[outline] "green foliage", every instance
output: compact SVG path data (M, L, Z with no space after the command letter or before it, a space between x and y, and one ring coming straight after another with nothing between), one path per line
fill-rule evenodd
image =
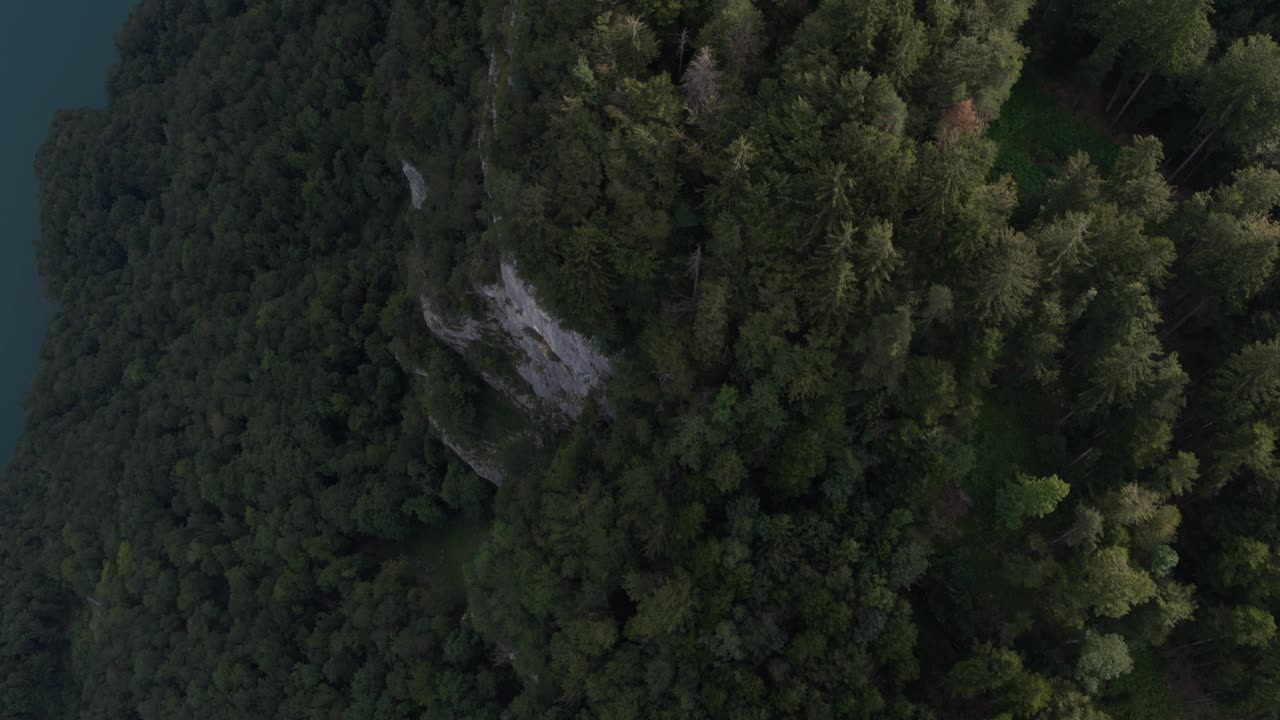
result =
M1003 524L1010 529L1016 529L1027 519L1041 518L1051 513L1068 494L1071 487L1056 475L1045 477L1035 477L1019 474L1016 479L1000 488L997 494L997 514Z
M1103 617L1118 618L1127 614L1131 608L1151 598L1156 592L1155 584L1149 575L1130 564L1127 548L1110 545L1085 558L1082 569L1084 601L1098 615Z
M1196 100L1206 116L1205 127L1221 130L1223 141L1243 151L1246 156L1263 153L1277 141L1276 133L1280 128L1276 121L1280 105L1280 48L1272 36L1254 35L1234 41L1221 58L1204 73Z
M1100 52L1114 52L1128 48L1136 57L1136 65L1143 71L1174 75L1184 74L1202 62L1215 36L1208 20L1214 8L1209 0L1177 0L1158 4L1145 0L1092 1L1083 3L1092 17L1094 32L1102 38Z
M1154 577L1159 578L1168 576L1176 566L1179 559L1176 551L1167 545L1158 545L1152 550L1151 573Z
M1220 186L1212 191L1197 194L1181 215L1178 224L1192 269L1191 275L1227 312L1236 313L1267 284L1280 250L1280 229L1271 220L1271 212L1280 202L1280 172L1252 166L1237 173L1232 184Z
M1276 637L1276 623L1274 617L1268 612L1260 608L1249 606L1238 606L1218 610L1216 621L1227 639L1239 647L1268 647Z
M1263 4L1065 0L984 2L653 0L614 3L399 0L256 3L143 0L120 36L108 107L59 114L40 156L42 267L57 303L19 450L0 487L0 717L625 718L999 718L1067 720L1189 715L1187 703L1212 705L1210 717L1270 717L1280 699L1280 545L1278 237L1280 173L1238 160L1274 156L1277 52L1271 38L1240 35L1279 24ZM611 376L575 410L544 389L583 381L576 341L607 349ZM1072 67L1137 105L1109 133L1098 130L1097 99L1071 85ZM538 308L489 304L501 261L537 292ZM567 332L513 336L517 310ZM1164 149L1191 150L1215 159L1179 174ZM418 210L404 188L407 160L429 188Z
M1107 683L1107 708L1112 717L1136 720L1163 720L1182 714L1182 707L1174 689L1169 686L1169 665L1159 649L1137 645L1129 650L1134 665L1131 671Z
M971 657L956 664L947 675L946 684L949 692L958 697L968 699L986 696L996 699L998 706L1007 708L1013 717L1027 718L1034 717L1050 702L1051 684L1045 678L1024 669L1022 658L1013 650L993 647L989 642L974 646Z
M998 118L991 123L988 134L999 146L993 172L997 175L1011 174L1017 186L1022 203L1035 207L1048 187L1049 181L1076 152L1084 152L1104 169L1110 167L1117 157L1118 149L1114 141L1082 120L1075 117L1043 87L1044 79L1029 71L1014 87Z
M224 5L142 2L119 37L122 53L107 108L60 114L38 159L43 228L39 257L61 311L49 331L27 435L0 488L5 544L33 550L25 560L3 553L4 649L0 659L0 717L356 717L444 708L436 717L492 717L501 703L500 678L460 604L455 563L432 578L405 561L404 540L476 503L465 486L480 487L482 513L493 492L432 439L423 405L397 360L423 348L422 337L401 336L406 296L400 265L410 234L399 222L406 203L393 136L416 134L453 153L469 146L449 128L448 97L437 80L483 62L464 34L452 37L473 9L444 11L430 22L404 22L414 11L407 3ZM444 362L426 363L440 373L424 394L445 420L463 425L475 412L470 380ZM439 230L459 233L475 225L432 207ZM461 178L434 202L473 193L474 180ZM423 167L434 188L445 188L440 165Z
M1076 676L1090 692L1096 692L1102 683L1119 677L1131 671L1134 666L1124 639L1117 634L1100 635L1088 630L1083 640L1075 672Z

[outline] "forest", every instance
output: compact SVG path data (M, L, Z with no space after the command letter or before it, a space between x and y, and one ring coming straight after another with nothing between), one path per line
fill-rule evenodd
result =
M1260 0L141 0L117 36L107 107L59 112L34 165L40 186L39 266L57 313L47 331L18 449L0 480L0 720L491 719L1280 720L1280 6Z

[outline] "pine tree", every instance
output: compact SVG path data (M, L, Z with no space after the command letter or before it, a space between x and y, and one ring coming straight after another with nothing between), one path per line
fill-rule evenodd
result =
M1108 196L1127 212L1133 212L1150 224L1164 221L1174 211L1173 191L1159 169L1165 158L1163 146L1158 138L1151 136L1136 136L1130 144L1121 149L1107 179L1109 191Z
M1069 493L1071 487L1056 475L1037 477L1019 474L1016 479L1000 488L997 497L997 515L1006 528L1017 529L1027 518L1041 518L1051 513Z
M1032 244L1024 234L1005 228L998 232L993 250L986 258L976 278L972 280L973 298L972 303L979 319L996 324L1010 323L1021 317L1027 311L1027 303L1036 286L1039 269L1039 260Z
M1248 418L1271 416L1280 411L1280 337L1269 341L1250 344L1232 355L1214 375L1211 385L1211 391L1215 405L1216 416L1226 422Z
M1088 266L1091 256L1088 240L1088 232L1091 221L1090 215L1072 210L1037 230L1034 235L1039 254L1043 258L1045 271L1049 278L1054 278L1061 273L1072 272Z
M1201 141L1174 171L1170 179L1176 180L1198 154L1217 136L1227 145L1243 152L1246 157L1253 156L1259 149L1275 140L1280 127L1280 46L1268 35L1255 35L1236 40L1221 58L1205 72L1197 96L1197 103L1203 114L1198 125L1208 129Z
M1082 562L1080 584L1072 588L1076 603L1092 609L1094 613L1102 617L1119 618L1128 614L1133 607L1150 599L1156 592L1156 586L1149 574L1131 566L1128 548L1112 545L1086 556Z
M1202 63L1213 42L1214 35L1208 17L1212 10L1211 0L1173 0L1166 2L1151 0L1093 0L1087 7L1093 17L1093 28L1102 38L1098 52L1102 56L1127 50L1132 53L1134 68L1143 75L1124 103L1117 111L1113 122L1123 115L1153 73L1174 77L1184 75ZM1120 92L1128 83L1122 79L1106 109L1110 111L1117 100Z

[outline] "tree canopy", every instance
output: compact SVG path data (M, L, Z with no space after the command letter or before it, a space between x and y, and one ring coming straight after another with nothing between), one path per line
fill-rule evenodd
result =
M142 0L121 32L107 107L60 112L37 159L42 232L36 255L58 310L45 341L21 443L0 484L0 718L720 718L1007 718L1049 720L1192 716L1280 718L1280 523L1280 291L1276 287L1280 71L1276 9L1258 0L1152 1L638 0L530 4L507 0ZM567 410L546 395L557 382L586 388Z

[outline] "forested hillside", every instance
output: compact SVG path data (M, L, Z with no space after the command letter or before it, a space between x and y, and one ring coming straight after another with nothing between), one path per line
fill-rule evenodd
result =
M46 339L19 449L0 482L0 719L837 718L1064 720L1280 718L1280 286L1280 10L1261 0L144 0L121 31L107 108L60 113L35 164L41 188L40 266L59 310Z

